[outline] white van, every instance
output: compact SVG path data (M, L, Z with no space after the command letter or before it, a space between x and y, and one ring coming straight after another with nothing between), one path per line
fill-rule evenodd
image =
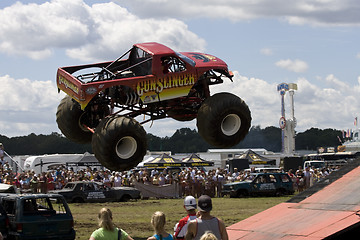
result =
M313 160L309 161L305 161L304 164L303 169L307 168L305 167L310 167L310 168L314 167L316 169L320 169L325 168L325 161L317 160Z

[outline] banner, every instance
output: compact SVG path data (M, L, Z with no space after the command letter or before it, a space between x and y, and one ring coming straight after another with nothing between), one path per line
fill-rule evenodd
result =
M158 198L177 198L179 197L177 184L169 184L161 186L158 186L150 184L144 184L139 182L135 182L135 187L140 191L143 198L155 197Z

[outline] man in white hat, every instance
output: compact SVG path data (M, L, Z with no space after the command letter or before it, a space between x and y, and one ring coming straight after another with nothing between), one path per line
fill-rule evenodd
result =
M201 195L198 200L198 204L199 216L194 220L189 222L187 232L185 236L185 240L189 240L193 239L198 240L207 232L210 232L215 235L218 240L228 240L228 235L226 230L225 223L220 219L211 215L212 206L212 202L211 197L205 195Z
M188 223L192 220L196 219L196 207L197 209L196 199L192 196L186 196L184 200L184 207L187 213L187 216L183 218L175 225L174 230L174 239L184 239L187 229Z

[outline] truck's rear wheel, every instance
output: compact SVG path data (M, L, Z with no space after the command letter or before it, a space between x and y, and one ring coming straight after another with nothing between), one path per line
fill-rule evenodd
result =
M218 93L206 99L199 109L197 119L197 126L199 134L210 144L216 147L221 147L225 148L234 146L244 139L248 132L251 125L251 114L249 108L243 100L236 96L230 93Z
M87 129L83 127L82 122L84 117L85 112L81 110L80 104L74 100L69 96L65 96L61 101L57 109L56 117L56 121L58 125L58 127L65 136L70 140L74 142L85 144L86 143L90 143L92 138L92 133Z
M92 139L92 148L96 158L97 158L102 165L111 170L116 171L121 171L130 169L134 167L143 160L143 158L146 153L147 144L146 133L142 126L134 119L127 117L111 116L102 120L96 129Z

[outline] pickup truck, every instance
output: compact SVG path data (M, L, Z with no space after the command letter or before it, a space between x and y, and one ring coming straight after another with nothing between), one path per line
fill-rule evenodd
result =
M293 182L287 173L250 173L243 181L224 184L222 192L223 195L230 195L230 197L243 197L247 196L270 195L279 196L287 194L294 194Z
M114 171L128 170L142 161L147 149L147 138L146 133L142 125L159 119L170 118L179 121L190 121L196 118L198 131L204 140L215 147L228 148L237 144L245 138L251 125L251 113L246 103L236 95L226 92L210 95L210 86L223 83L226 78L232 81L233 75L224 61L219 58L209 54L194 52L177 52L164 45L154 42L136 44L117 59L112 61L58 68L56 80L58 89L68 94L61 101L57 109L56 118L59 129L69 139L78 143L91 143L95 156L103 166ZM144 117L134 119L139 116Z
M127 201L131 199L141 199L140 191L135 188L131 187L109 187L101 183L88 181L79 181L75 182L70 182L65 185L63 189L59 190L54 190L50 192L55 193L63 195L67 202L72 203L76 202L80 203L85 202L106 202L123 201Z

